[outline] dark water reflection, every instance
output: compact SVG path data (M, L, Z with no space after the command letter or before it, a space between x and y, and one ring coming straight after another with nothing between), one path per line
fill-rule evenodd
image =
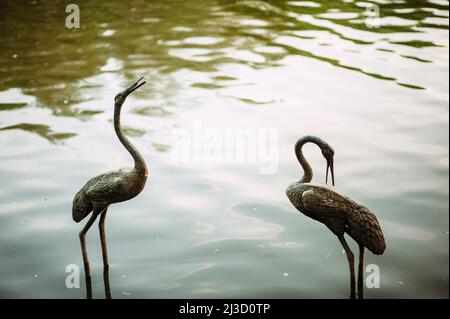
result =
M81 4L81 29L65 29L65 1L1 1L0 38L0 150L0 297L79 298L85 295L83 289L67 289L64 284L67 264L82 264L77 235L82 226L71 222L71 201L76 191L91 175L129 165L130 160L112 134L112 96L141 74L151 83L130 98L122 116L126 132L142 151L150 167L150 182L138 199L112 207L107 221L111 286L114 298L231 297L347 297L347 264L338 242L323 226L296 213L285 198L284 188L301 174L292 152L292 145L300 135L316 134L328 140L336 149L337 187L374 210L378 215L389 245L382 257L367 254L366 262L381 266L381 289L365 289L367 298L409 298L448 297L448 1L380 1L380 28L366 28L364 12L368 2L334 1L110 1L105 4L87 0ZM277 174L260 175L257 166L245 164L186 164L172 161L174 128L191 129L197 119L208 127L275 128L279 129L279 158ZM95 297L103 297L102 266L97 230L93 228L88 236ZM323 182L324 164L313 147L306 150L317 173L315 179Z

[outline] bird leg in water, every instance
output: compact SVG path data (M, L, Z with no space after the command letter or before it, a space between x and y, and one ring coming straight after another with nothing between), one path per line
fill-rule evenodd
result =
M107 209L105 209L101 212L100 217L99 224L99 230L101 242L102 254L104 267L108 267L109 265L107 251L106 241L105 232L105 228L104 223L105 225L105 219L107 211Z
M89 229L97 218L98 214L94 211L86 224L79 234L80 241L81 245L83 261L84 265L85 275L86 281L87 299L91 299L92 297L92 292L91 279L90 268L87 250L86 241L86 234Z
M105 290L105 295L107 299L111 299L111 291L109 281L109 265L108 258L106 241L105 232L105 221L107 210L108 209L104 209L101 213L99 223L99 230L101 242L102 252L103 262L104 268L103 275Z
M109 266L105 266L103 270L103 275L105 291L105 295L106 299L111 299L111 290L109 280Z
M360 244L359 245L359 258L358 277L358 298L363 300L364 294L363 290L364 290L363 284L364 262L364 246Z
M354 260L354 256L345 239L343 235L339 235L338 238L342 245L346 253L349 265L350 271L350 284L351 290L350 299L355 299L356 295L355 290L355 277Z

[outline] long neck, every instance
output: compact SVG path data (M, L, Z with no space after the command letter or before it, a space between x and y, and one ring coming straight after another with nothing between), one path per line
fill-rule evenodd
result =
M144 160L142 156L123 133L121 127L120 119L121 109L121 105L117 104L116 103L114 111L114 126L116 134L118 138L122 144L132 156L134 160L134 169L140 173L147 174L147 168Z
M295 153L299 162L303 168L304 174L300 181L300 183L310 183L313 177L313 172L311 167L304 156L302 150L303 145L309 142L311 142L315 143L314 139L310 136L306 136L298 140L295 146Z

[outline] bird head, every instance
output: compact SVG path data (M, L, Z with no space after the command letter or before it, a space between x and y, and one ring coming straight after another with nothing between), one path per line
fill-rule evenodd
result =
M328 181L328 174L330 170L331 172L332 185L334 186L334 151L332 147L327 144L326 144L321 147L322 154L326 160L327 161L326 176L326 184Z
M146 83L145 81L141 82L143 79L143 77L142 77L118 94L116 95L114 100L116 105L122 105L124 102L127 96L133 92Z

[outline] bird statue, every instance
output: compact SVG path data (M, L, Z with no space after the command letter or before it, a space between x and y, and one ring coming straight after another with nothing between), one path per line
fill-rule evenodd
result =
M104 280L107 275L109 267L105 234L105 219L108 208L110 204L126 201L135 197L143 190L147 179L148 171L143 157L127 138L122 131L120 121L121 110L127 96L145 84L142 77L127 88L115 96L114 119L114 126L115 132L119 140L126 149L131 155L134 161L134 167L105 173L92 178L78 191L73 200L72 213L73 220L78 223L92 212L91 216L86 224L79 234L82 252L85 273L88 299L90 298L91 290L91 276L85 236L87 232L100 214L99 227L104 268ZM106 297L110 298L109 282L105 281L105 287Z
M350 285L351 289L350 298L352 299L356 298L355 283L354 256L343 235L346 233L358 243L359 247L358 288L358 298L363 298L363 279L364 249L366 248L375 254L379 255L383 254L386 246L382 230L375 215L367 208L361 205L327 185L323 185L311 183L313 172L309 164L302 153L302 147L307 143L315 143L321 150L322 154L327 161L326 172L326 184L327 184L329 171L331 171L332 184L334 187L334 165L333 163L334 151L332 147L319 137L313 136L304 136L298 140L295 146L295 154L304 171L304 175L300 180L289 185L286 190L287 197L296 208L305 215L324 224L337 236L345 251L348 260L350 271Z

